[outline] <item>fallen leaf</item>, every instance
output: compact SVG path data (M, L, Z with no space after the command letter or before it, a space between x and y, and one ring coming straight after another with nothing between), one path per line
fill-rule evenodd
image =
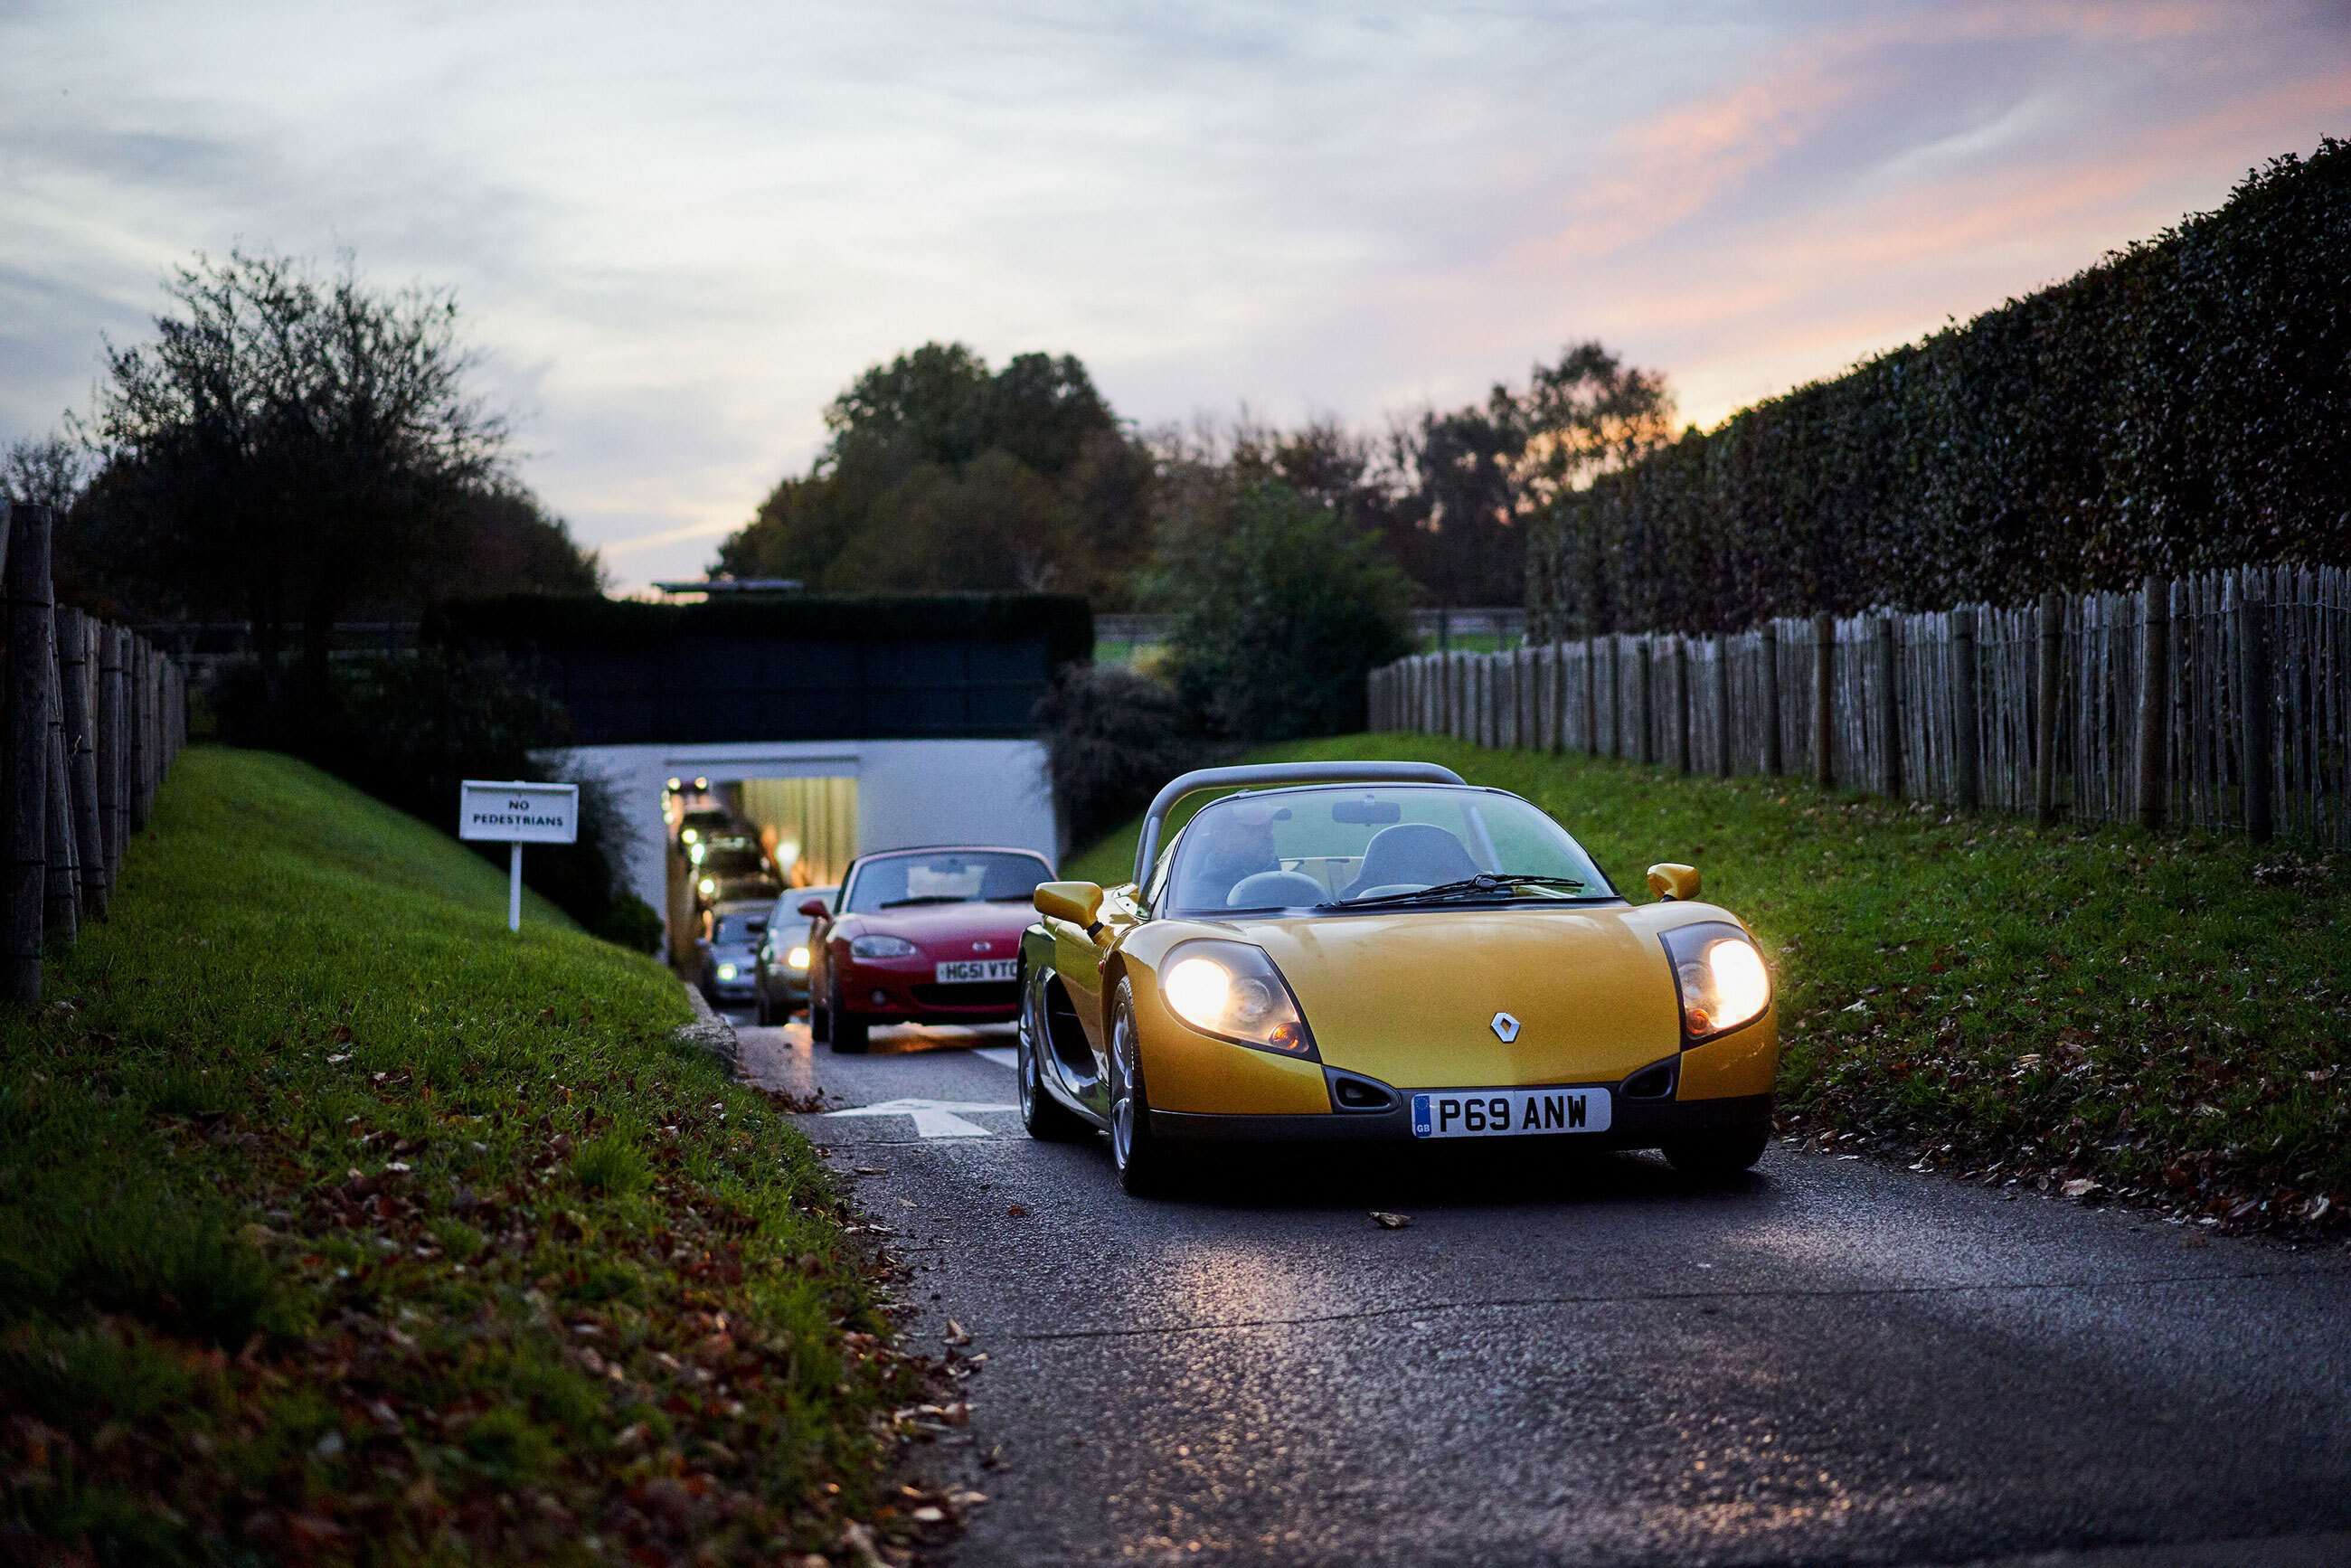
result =
M1029 1211L1026 1206L1017 1203L1008 1205L1007 1211L1007 1217L1016 1218L1028 1217Z
M959 1322L954 1320L949 1320L946 1332L942 1337L944 1343L950 1345L966 1345L971 1343L971 1337Z
M1370 1212L1370 1216L1380 1228L1390 1229L1399 1229L1406 1228L1412 1223L1410 1217L1400 1214L1375 1210Z
M2091 1178L2082 1177L2065 1181L2061 1189L2062 1195L2069 1200L2081 1201L2102 1189L2102 1184Z

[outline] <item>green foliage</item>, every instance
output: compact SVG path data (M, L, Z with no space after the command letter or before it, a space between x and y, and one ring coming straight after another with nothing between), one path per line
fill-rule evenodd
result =
M1101 597L1119 595L1146 536L1138 522L1150 477L1149 455L1129 438L1076 358L1020 354L996 373L962 344L932 344L865 371L826 411L831 438L807 475L781 480L747 527L722 544L716 566L737 576L786 576L831 591L1064 591Z
M1633 628L1727 630L1772 614L2022 601L2047 588L2123 589L2143 577L2244 564L2351 559L2351 143L2329 139L2307 160L2286 156L2248 177L2219 212L2196 216L2056 286L1740 413L1710 434L1693 432L1632 467L1562 496L1538 515L1531 542L1530 599L1541 633Z
M1704 896L1738 913L1761 937L1777 977L1784 1052L1780 1083L1782 1130L1902 1151L1904 1158L2044 1187L2082 1176L2189 1216L2292 1224L2320 1194L2337 1224L2351 1192L2351 1095L2344 1092L2340 1016L2351 994L2351 865L2243 841L2152 835L2132 829L2056 829L1822 794L1782 779L1692 780L1616 760L1486 749L1438 737L1346 736L1254 752L1252 761L1388 758L1435 761L1534 800L1573 831L1620 889L1645 902L1644 868L1659 860L1687 861L1705 873ZM1139 824L1130 822L1069 862L1065 875L1126 881Z
M653 963L588 938L533 894L519 935L506 931L504 875L439 833L285 757L198 747L183 754L128 860L110 916L48 967L44 1010L0 1020L0 1456L9 1477L0 1531L37 1561L568 1561L590 1524L619 1560L788 1558L839 1542L843 1514L878 1502L888 1409L915 1396L864 1336L887 1332L822 1163L784 1115L671 1033L692 1016L678 984ZM647 1489L674 1490L677 1508L643 1509Z
M1227 472L1195 475L1161 515L1156 550L1146 584L1147 601L1173 615L1166 667L1178 700L1217 735L1247 739L1280 739L1353 728L1364 723L1365 672L1409 652L1410 581L1382 549L1378 538L1277 480L1236 484Z
M1039 707L1038 724L1047 744L1055 804L1072 841L1088 842L1144 806L1169 778L1210 760L1217 749L1202 732L1197 715L1182 704L1165 685L1129 667L1092 664L1069 668Z

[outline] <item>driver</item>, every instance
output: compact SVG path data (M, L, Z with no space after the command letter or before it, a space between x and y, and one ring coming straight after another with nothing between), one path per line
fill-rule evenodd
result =
M1248 813L1239 807L1210 811L1196 823L1195 831L1207 833L1191 856L1183 902L1191 907L1222 907L1235 885L1250 875L1279 870L1270 815Z

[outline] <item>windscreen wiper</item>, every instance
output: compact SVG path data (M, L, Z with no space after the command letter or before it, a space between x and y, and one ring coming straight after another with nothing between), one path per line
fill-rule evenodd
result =
M963 895L948 895L934 894L914 896L894 900L883 901L877 907L883 909L926 904L958 904L970 901Z
M1580 891L1587 885L1579 879L1542 874L1500 873L1480 873L1471 878L1397 893L1341 900L1326 900L1314 906L1319 909L1363 908L1437 900L1512 890L1523 886L1547 887Z

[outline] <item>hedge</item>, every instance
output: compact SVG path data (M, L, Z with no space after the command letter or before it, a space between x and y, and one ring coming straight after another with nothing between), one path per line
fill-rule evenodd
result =
M2309 159L2284 156L2249 174L2225 204L2118 253L2068 280L1739 413L1711 433L1696 432L1566 499L1531 528L1529 601L1537 637L1621 629L1730 630L1777 614L2022 601L2045 589L2107 589L2223 566L2351 561L2351 142L2328 138Z
M1093 643L1092 614L1085 600L1073 594L967 594L922 595L789 595L755 601L716 600L693 605L595 598L520 595L462 601L444 607L425 622L423 636L427 644L465 648L495 647L517 651L576 646L659 651L684 640L788 638L794 641L849 643L956 641L1023 642L1042 636L1051 669L1091 658Z

